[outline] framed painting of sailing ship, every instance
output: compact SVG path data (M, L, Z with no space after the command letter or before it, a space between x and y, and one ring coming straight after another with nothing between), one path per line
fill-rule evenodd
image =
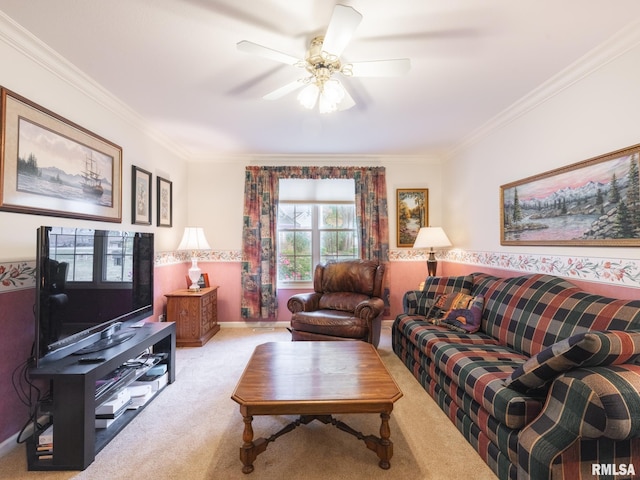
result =
M105 221L110 222L122 222L122 148L76 124L4 88L0 88L0 100L2 116L0 120L0 168L1 172L0 199L0 210L13 212Z
M132 223L138 225L151 225L152 221L151 211L152 193L152 174L149 172L134 165L132 168Z
M640 144L501 186L501 245L565 245L588 246L640 246Z
M157 226L162 227L172 227L172 182L157 175Z

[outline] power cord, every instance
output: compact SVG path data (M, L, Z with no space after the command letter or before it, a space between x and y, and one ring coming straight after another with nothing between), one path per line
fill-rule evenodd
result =
M48 424L41 424L39 420L41 415L42 406L45 402L50 401L50 391L43 397L41 389L32 382L28 374L29 368L34 362L33 356L16 367L12 373L12 385L19 399L29 410L29 418L20 431L17 438L17 443L24 443L29 437L23 437L28 428L32 425L32 432L31 436L35 437L45 430Z

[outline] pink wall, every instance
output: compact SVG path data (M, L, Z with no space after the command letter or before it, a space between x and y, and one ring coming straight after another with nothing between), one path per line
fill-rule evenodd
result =
M34 339L35 325L33 310L35 298L35 288L0 294L0 324L2 328L0 335L0 349L2 353L0 365L0 442L18 432L29 419L29 412L27 407L20 402L19 398L12 385L12 375L15 369L19 368L31 355L31 351Z
M17 433L28 420L28 410L20 401L12 386L12 372L30 357L34 332L33 310L35 289L25 289L0 294L0 323L2 330L0 337L0 350L2 357L0 364L0 442ZM202 262L201 269L208 274L212 285L218 285L218 316L220 322L240 322L240 262ZM387 317L392 319L402 311L402 297L406 291L416 289L426 276L426 266L424 261L396 261L389 263L386 278L390 291L391 314ZM165 293L186 287L185 280L188 263L155 267L155 301L154 318L166 311ZM639 298L639 289L570 279L571 282L590 292L617 298ZM440 261L438 274L443 275L457 275L481 271L503 277L521 275L521 272L502 270ZM297 290L281 290L279 296L280 307L278 321L286 322L291 318L286 306L287 299Z

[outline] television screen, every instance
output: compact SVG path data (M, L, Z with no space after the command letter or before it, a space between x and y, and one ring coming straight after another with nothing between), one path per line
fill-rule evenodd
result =
M84 349L89 350L91 345L102 339L116 333L121 325L126 326L153 315L153 286L154 240L152 233L43 226L38 229L37 246L36 329L34 352L36 365L46 360L54 360Z

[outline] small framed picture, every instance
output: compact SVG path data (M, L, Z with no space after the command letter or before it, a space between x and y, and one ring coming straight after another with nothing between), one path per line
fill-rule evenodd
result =
M152 221L151 205L152 199L152 174L149 172L134 165L132 168L132 223L138 225L151 225Z
M202 273L198 282L198 285L202 288L206 288L210 287L209 278L207 273ZM191 286L191 281L188 275L184 276L186 277L187 288Z
M161 177L157 176L157 226L162 227L172 227L172 182Z

